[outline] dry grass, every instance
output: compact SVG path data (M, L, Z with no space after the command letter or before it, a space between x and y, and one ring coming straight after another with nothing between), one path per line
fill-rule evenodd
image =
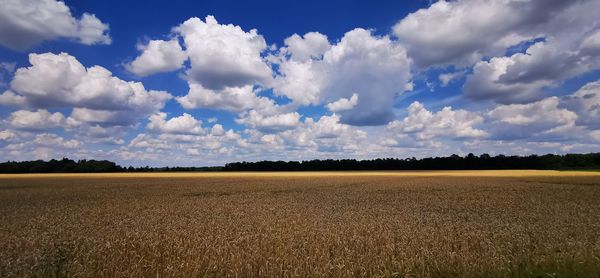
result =
M174 178L183 178L196 177L200 178L215 177L320 177L327 176L331 177L364 176L382 176L415 177L450 176L461 177L552 177L557 176L561 177L572 176L596 176L600 177L600 171L567 171L545 170L440 170L438 171L332 171L310 172L159 172L151 173L137 172L125 173L80 173L24 174L0 174L0 180L4 179L29 178L149 178L153 177Z
M364 276L415 276L420 277L465 276L547 277L551 275L589 277L600 277L600 176L595 172L459 172L277 173L135 174L81 175L6 175L0 177L0 276Z

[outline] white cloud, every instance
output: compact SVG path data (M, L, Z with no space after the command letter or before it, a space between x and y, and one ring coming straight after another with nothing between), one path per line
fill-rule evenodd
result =
M338 100L334 102L330 103L326 105L327 109L331 111L332 112L337 112L349 110L356 106L358 103L358 96L355 92L351 97L350 99L345 98L341 98Z
M25 104L32 107L47 108L76 108L73 112L78 120L93 119L97 122L101 119L126 125L133 124L136 119L159 111L172 96L165 91L147 91L142 83L125 81L113 76L111 72L101 66L94 66L87 69L74 57L64 53L58 54L46 53L44 54L29 54L29 60L32 67L18 69L11 83L11 88L16 94L4 93L0 98L5 102L11 102L15 104Z
M207 122L210 123L214 123L218 121L218 118L216 117L211 117L207 119Z
M51 113L44 109L41 109L36 111L31 111L21 110L11 113L7 120L10 126L17 129L28 130L45 130L64 126L65 122L65 117L59 112Z
M325 52L331 48L331 46L328 41L327 36L317 32L310 32L302 36L295 34L285 39L284 42L287 47L287 51L291 54L291 59L299 61L304 61L313 58L320 58Z
M299 104L305 105L332 102L342 98L351 98L352 94L356 93L361 101L352 109L340 112L342 122L357 125L375 125L387 123L394 117L391 110L394 97L405 89L410 77L410 60L406 55L404 48L386 36L382 37L373 36L369 30L357 28L346 33L339 42L324 53L322 59L316 58L304 61L298 61L294 59L281 58L279 71L281 75L276 78L275 87L276 93L287 97ZM293 40L301 40L298 36Z
M347 149L358 145L358 142L366 139L367 133L355 127L341 123L338 115L334 114L320 117L317 122L310 118L306 118L304 122L295 129L285 131L279 134L290 146L305 148L305 150L318 151L319 148L326 149L330 151Z
M326 36L316 32L310 32L303 36L293 35L285 40L286 46L279 50L278 56L263 57L263 52L268 50L264 38L254 29L246 32L240 26L219 24L214 17L209 16L203 21L197 18L191 18L173 29L174 33L182 37L191 66L187 71L187 77L190 89L187 95L176 99L185 109L207 108L231 111L235 113L244 113L253 109L259 111L261 115L273 116L275 110L279 109L274 100L258 95L259 91L273 87L276 94L285 96L292 100L294 105L318 105L339 100L340 110L334 108L340 115L343 122L358 125L376 125L386 123L393 118L392 107L394 97L406 89L410 78L410 61L403 47L394 42L387 36L379 37L371 35L371 31L359 28L346 33L336 45L330 45ZM277 68L277 80L273 81L270 64ZM348 103L341 103L347 98ZM361 99L360 103L352 100Z
M588 0L575 1L513 0L460 0L456 1L439 1L426 8L410 14L394 26L394 32L402 44L406 46L411 57L419 68L453 66L465 67L475 64L473 74L468 75L464 89L469 98L477 100L492 100L500 104L527 103L541 99L543 89L559 86L564 81L575 76L600 68L600 44L597 44L600 32L596 11L600 8L600 2ZM445 80L451 81L450 76L440 76L443 85L447 84ZM519 53L523 47L525 52ZM508 56L503 55L516 52Z
M0 154L5 159L22 161L24 160L47 159L60 159L66 157L73 159L88 159L92 157L100 160L103 151L99 150L90 150L83 147L89 146L89 142L84 143L77 139L71 139L55 134L43 132L37 133L13 131L8 143L0 149ZM109 159L114 159L114 157L105 157Z
M488 113L488 116L493 119L498 121L514 125L529 125L533 123L538 123L543 122L550 123L553 125L558 124L573 123L577 116L576 114L565 109L557 109L559 101L557 97L552 97L530 104L522 104L502 105L495 108ZM550 113L539 113L542 112L552 112Z
M150 121L147 126L148 129L161 133L180 134L202 134L206 132L201 126L201 121L196 120L194 117L189 114L185 113L181 116L172 118L167 121L167 114L162 112L150 116L149 121Z
M509 58L514 62L509 65L506 73L500 77L500 82L507 83L522 83L544 81L560 81L565 79L599 67L597 64L600 60L596 57L581 54L578 49L566 49L561 47L562 41L553 39L548 41L536 43L527 48L526 52L514 54Z
M5 91L4 93L0 94L0 105L7 106L13 106L20 107L25 106L27 102L25 97L18 95L11 91Z
M143 53L125 67L129 70L129 71L139 76L145 76L161 72L169 72L181 68L187 58L187 54L182 49L177 39L174 39L169 41L159 40L150 40L147 45L141 45L137 47Z
M299 122L301 116L298 112L293 112L281 114L269 115L263 115L259 112L255 110L251 110L240 118L236 119L237 123L246 125L253 128L256 128L262 131L278 131L282 130L291 129L297 126Z
M182 36L185 44L186 50L191 62L191 67L187 72L188 78L191 82L200 84L205 88L213 90L221 90L227 87L239 87L256 83L269 83L271 78L271 70L260 54L268 48L264 39L255 29L245 32L240 26L219 24L213 16L207 16L204 21L195 17L189 19L174 29L174 32Z
M457 1L439 1L426 8L422 9L410 14L401 20L393 27L394 33L402 43L406 45L410 55L415 60L417 67L443 66L453 64L460 66L467 66L480 60L485 56L495 56L503 54L507 48L520 42L533 39L537 37L554 37L568 40L576 33L580 34L594 27L597 15L593 11L599 8L597 1L555 1L533 0L529 1L509 0L461 0Z
M11 140L10 139L15 137L15 134L12 132L8 130L3 130L1 131L0 132L0 140L5 141Z
M507 83L499 82L502 76L506 75L508 68L516 62L509 57L495 57L488 62L482 61L476 64L472 74L467 76L464 86L465 95L470 98L476 100L484 100L491 99L499 103L505 104L516 103L527 103L541 98L540 90L545 87L551 86L554 82L546 80L538 80L533 82L521 83L516 82L512 83Z
M224 110L236 114L226 116L216 125L216 118L207 116L208 127L203 127L201 121L186 113L160 112L172 96L166 92L146 90L141 83L121 80L101 66L86 67L69 54L30 54L31 66L18 68L11 83L0 96L0 103L16 110L0 123L0 157L15 157L21 152L44 158L67 154L71 157L90 154L144 163L189 165L260 159L367 158L390 156L423 156L486 151L502 152L575 151L596 149L600 124L600 85L593 81L569 96L544 98L546 88L556 88L568 79L600 68L600 26L597 20L598 1L457 0L452 2L440 1L402 20L395 28L397 39L374 35L372 30L357 28L330 42L324 34L313 32L287 37L282 47L269 46L256 29L248 31L231 24L220 24L210 15L203 20L192 18L174 28L166 40L154 40L139 46L140 54L125 67L139 77L184 68L182 75L189 85L188 93L175 99L183 108ZM462 82L463 76L465 96L475 100L491 100L501 105L470 111L448 107L433 112L417 101L411 104L406 117L397 120L395 115L402 113L393 107L398 95L424 83L431 88ZM105 34L104 24L93 17L84 14L76 24L87 27L75 37L65 35L40 38L38 42L63 37L93 43L94 37ZM314 118L300 114L298 107L311 105L326 108L334 114ZM411 83L411 75L428 67L449 66L441 70L432 70ZM136 134L131 127L139 127L139 119L149 119L144 133ZM225 129L230 124L229 116L247 129L239 131ZM96 143L112 144L109 152L96 151ZM45 133L54 128L64 129L68 136ZM269 97L271 88L275 95L290 99L282 100ZM439 73L432 81L428 73Z
M108 34L108 30L109 28L108 24L102 23L95 15L84 13L78 25L77 37L81 43L86 45L99 44L110 44L112 41Z
M322 99L322 87L324 86L327 77L322 68L322 62L318 61L308 60L301 63L292 59L285 61L279 65L279 71L281 75L277 76L275 82L275 92L279 95L283 95L297 103L303 105L317 105L321 103Z
M273 147L280 146L284 144L284 142L282 138L274 134L267 134L260 137L260 142L264 144L269 145Z
M318 121L315 122L308 118L305 122L306 128L317 138L324 138L345 137L347 136L351 138L353 135L359 137L365 137L366 133L358 129L352 127L348 125L341 123L340 117L335 114L332 115L320 117Z
M155 72L171 70L181 67L182 63L189 57L190 66L186 71L186 78L190 88L187 95L176 99L186 109L208 108L240 113L253 109L260 110L270 109L275 106L274 101L266 97L257 96L257 93L272 83L272 70L262 53L269 50L263 37L254 28L246 32L239 26L228 24L219 24L214 16L207 16L204 21L195 17L191 18L171 30L177 38L169 42L159 41L151 41L148 46L144 47L144 53L128 66L131 71L139 75L151 74ZM178 42L181 37L185 48L184 54ZM166 57L166 51L173 52L174 58Z
M102 22L92 14L84 13L80 19L73 17L69 8L62 1L50 0L3 0L0 12L0 45L17 50L25 50L47 40L53 40L64 38L78 40L80 43L88 45L95 44L111 44L111 39L108 34L109 25Z
M63 138L55 134L43 133L35 136L34 142L39 146L66 148L72 149L77 148L81 146L81 142L73 139L69 140Z
M165 133L158 133L154 132L149 134L144 133L138 134L135 138L131 140L127 147L123 147L120 151L121 157L126 160L137 160L141 157L155 161L159 158L169 157L171 162L180 165L198 165L198 163L214 163L217 161L224 164L233 155L247 151L244 148L247 144L240 134L230 129L225 131L221 125L215 124L210 133L195 134Z
M435 113L429 112L420 102L413 102L408 109L408 114L402 121L398 120L391 122L386 126L388 130L402 134L414 134L413 139L420 141L429 140L435 137L464 138L479 138L488 136L487 132L481 129L475 127L483 122L484 118L475 113L464 110L454 110L450 107L445 107L441 110Z
M79 136L83 141L93 143L104 143L112 145L122 145L124 142L123 136L124 138L129 131L130 133L130 128L126 126L105 126L98 124L84 124L78 125L80 126L75 125L76 129L71 129L71 131L76 131ZM67 118L67 128L71 125L70 121L71 117Z
M242 87L226 87L221 90L213 90L202 87L201 85L192 83L188 94L182 97L178 97L176 100L186 109L206 108L222 110L238 113L252 109L261 110L272 110L276 105L274 101L265 97L257 96L251 85L247 85Z
M527 104L521 104L501 105L494 108L486 114L490 122L490 131L495 139L509 140L522 139L537 140L542 139L546 140L554 138L568 138L582 131L576 127L575 122L578 118L577 114L566 109L559 108L559 99L556 97L550 97L539 101Z
M369 152L366 147L369 143L369 139L366 132L360 128L340 123L340 117L334 114L320 117L317 121L310 118L305 118L304 121L296 122L293 127L280 130L265 130L249 128L243 132L247 137L244 144L238 144L233 155L239 160L276 159L281 159L281 155L285 155L286 159L306 159L326 157L346 157L355 155L356 152Z
M212 126L211 131L210 133L215 136L221 136L225 134L225 131L222 125L220 124L216 124Z
M465 72L463 71L456 71L458 72L444 73L439 75L438 78L440 80L442 88L447 86L452 82L457 81L457 80L462 78L465 74Z
M127 124L135 121L135 116L130 114L130 112L125 110L118 111L98 110L91 109L85 108L73 108L72 112L67 119L68 126L79 126L86 123L90 124L113 125L127 125Z
M569 50L562 47L562 41L551 40L546 42L539 42L532 45L523 53L518 53L508 57L501 57L493 58L488 62L481 61L475 65L473 74L468 76L465 85L465 92L467 96L476 99L491 99L500 103L524 103L539 99L541 89L548 87L557 87L563 80L600 68L600 55L592 56L587 52L577 49Z
M600 127L600 81L595 81L586 84L571 95L564 97L561 103L564 107L577 113L578 117L577 124L591 127L595 129Z
M596 30L583 40L580 46L580 48L583 54L591 55L596 56L600 54L600 30Z

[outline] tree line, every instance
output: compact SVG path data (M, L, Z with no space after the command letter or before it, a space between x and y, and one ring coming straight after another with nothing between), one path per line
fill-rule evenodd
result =
M19 162L11 161L0 163L0 173L75 173L98 172L119 172L124 171L122 167L113 162L105 160L82 160L76 161L64 158L61 160L57 160L53 159L48 161L39 160L33 161L23 161Z
M66 158L60 160L52 159L48 161L39 160L33 161L20 161L22 162L11 161L0 163L0 173L95 173L118 172L168 172L175 171L179 172L190 171L213 171L222 170L224 167L151 167L147 166L141 167L123 167L111 161L105 160L80 160L76 161Z
M471 153L463 157L455 155L444 157L432 157L417 159L413 157L404 159L390 158L367 160L344 159L338 160L329 159L325 160L295 161L273 161L241 162L229 163L225 165L224 170L229 171L328 171L351 170L489 170L514 169L600 169L600 153L556 155L554 154L521 156L507 156L503 155L491 156L487 154L476 156Z
M587 154L571 154L557 155L553 154L521 156L508 156L502 155L492 156L485 154L477 156L470 154L465 156L453 155L445 157L432 157L417 159L413 157L404 159L392 158L365 160L346 159L336 160L332 159L300 161L273 161L239 162L229 163L224 166L206 167L123 167L107 160L80 160L76 161L66 158L60 160L12 161L0 163L0 173L80 173L103 172L179 172L202 171L329 171L352 170L488 170L511 169L555 169L559 170L578 169L600 169L600 153L589 153Z

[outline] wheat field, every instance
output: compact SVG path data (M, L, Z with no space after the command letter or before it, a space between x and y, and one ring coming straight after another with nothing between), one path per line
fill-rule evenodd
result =
M600 174L591 172L521 171L439 171L431 172L210 173L0 175L0 277L7 277L173 277L290 277L294 276L351 277L600 277Z

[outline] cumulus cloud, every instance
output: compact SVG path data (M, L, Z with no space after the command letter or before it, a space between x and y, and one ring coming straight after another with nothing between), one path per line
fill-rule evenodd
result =
M466 96L475 100L492 100L501 104L526 103L540 100L545 89L558 86L564 81L575 76L600 68L600 46L598 42L600 28L595 11L600 9L600 2L588 0L573 1L515 0L461 0L457 1L439 1L428 7L412 13L394 25L394 33L405 47L419 69L452 65L459 67L467 67L474 64L473 74L468 74L464 89ZM510 49L517 46L524 47L524 53L515 53L505 56ZM451 80L450 75L440 75L443 86Z
M214 124L211 129L210 133L215 136L221 136L225 134L225 130L221 124Z
M190 88L187 95L176 99L186 109L208 108L228 111L241 114L253 110L259 111L261 115L271 117L275 114L285 114L264 111L279 109L274 100L258 95L262 90L274 88L275 94L286 97L293 101L293 105L319 105L329 103L340 116L343 122L355 125L382 125L393 119L392 105L394 97L405 90L410 80L410 61L403 47L386 36L381 37L375 36L368 30L358 28L346 33L337 44L331 45L326 36L317 32L310 32L302 36L295 34L285 39L285 45L276 53L270 52L264 39L255 29L246 32L240 26L219 24L213 16L207 16L204 21L198 18L191 18L173 29L174 34L183 38L186 53L190 60L190 66L185 73ZM274 81L271 66L276 69Z
M550 97L536 102L525 104L499 105L486 114L490 122L490 129L495 139L509 140L522 139L526 138L531 140L538 139L549 140L555 138L563 138L571 136L575 130L575 133L582 132L576 126L575 122L578 117L576 113L559 107L559 97Z
M496 56L504 53L505 49L520 42L538 37L567 35L578 28L588 28L593 27L595 15L589 9L598 9L597 1L564 1L556 0L552 1L538 0L525 1L511 0L461 0L459 1L439 1L426 8L422 9L410 14L398 22L393 28L394 33L402 43L406 45L410 54L418 67L444 66L451 64L466 66L475 63L485 56Z
M169 42L161 41L151 41L140 56L127 67L133 72L139 75L146 75L161 71L173 70L181 67L183 62L189 58L190 64L185 76L189 85L188 94L176 99L185 109L208 108L218 110L224 110L236 113L243 113L252 109L262 111L272 110L276 106L275 101L257 94L272 83L272 70L262 53L268 50L266 42L256 29L245 31L239 26L228 24L221 24L212 16L207 16L204 21L195 17L187 20L173 29L173 34L178 37ZM178 42L178 38L182 38L185 49L184 52ZM166 57L166 52L170 52L175 58Z
M53 129L51 128L63 127L65 123L65 117L59 112L51 113L44 109L40 109L36 111L19 110L11 113L7 120L10 126L16 129L29 130L31 131Z
M554 81L546 80L539 80L532 82L521 83L517 82L498 82L506 74L509 66L514 65L515 61L509 57L494 57L489 62L483 61L476 64L473 70L473 74L467 76L464 86L465 95L470 98L476 100L493 100L501 104L520 103L527 103L541 98L540 90L545 87L551 86Z
M326 105L327 109L331 111L332 112L338 112L352 109L354 107L358 104L358 94L354 93L351 97L350 99L345 98L341 98L338 100L334 102L330 103Z
M472 99L491 99L502 104L513 103L524 103L539 99L541 95L540 91L544 88L557 86L566 79L600 68L600 55L592 56L580 49L574 49L567 51L561 47L561 41L552 40L545 42L539 42L528 47L525 53L518 53L508 57L494 57L489 62L481 61L474 66L473 74L468 76L465 85L465 94Z
M246 125L252 128L256 128L262 131L276 131L294 128L298 125L301 116L299 113L295 112L271 115L264 115L259 112L255 110L251 110L241 118L236 119L237 123Z
M195 17L189 19L174 29L174 32L182 36L185 44L187 54L191 62L191 68L187 70L188 79L192 82L200 84L205 88L213 90L221 90L227 87L238 87L256 83L268 83L271 78L271 70L260 54L267 49L267 45L263 37L254 28L247 32L240 27L230 24L219 24L214 16L207 16L204 21Z
M31 132L15 131L8 131L11 135L6 144L0 149L0 153L5 159L18 160L53 159L51 158L59 159L65 157L76 159L80 159L92 157L100 158L102 151L93 151L85 149L86 144L77 139L52 133L44 132L35 133ZM2 132L0 130L0 143L3 143L1 137Z
M242 87L226 87L221 90L213 90L205 88L201 85L192 83L189 90L188 94L182 97L178 97L176 100L186 109L206 108L228 111L238 113L252 109L263 110L272 110L276 105L274 101L266 97L258 96L251 85L247 85Z
M367 133L356 127L340 123L340 118L336 115L327 115L315 120L307 118L297 123L294 128L289 129L264 131L252 128L237 132L230 129L226 131L221 125L216 124L211 128L211 132L199 135L192 135L157 133L143 133L134 138L123 152L127 153L130 159L136 159L138 153L151 154L155 157L171 157L181 165L197 165L197 163L224 163L232 161L267 159L280 159L282 154L288 159L308 159L320 157L346 157L357 152L369 152L366 147L369 140Z
M322 58L314 58L303 61L297 61L292 54L292 59L282 58L279 68L280 76L276 77L275 92L280 95L285 96L297 103L302 105L326 103L336 101L342 98L350 98L355 92L360 100L354 108L339 113L343 122L355 125L375 125L384 124L393 119L392 105L395 95L403 92L410 78L410 60L407 56L404 48L386 36L380 37L375 36L368 30L358 28L346 33L337 44L333 45L323 53ZM298 36L290 40L297 44L299 40L307 40L307 35L303 39Z
M217 161L224 163L230 155L244 152L247 144L240 134L230 129L225 131L221 125L216 124L211 128L211 132L200 132L196 134L189 133L186 128L180 128L183 124L173 124L172 128L176 130L163 130L157 133L155 129L150 133L141 133L131 140L127 147L120 150L119 155L126 160L137 160L141 157L146 157L146 159L155 160L159 157L171 157L174 162L180 165L197 165L198 162ZM182 116L179 121L184 121ZM186 119L185 122L192 122ZM177 132L184 131L184 133Z
M77 148L81 146L81 142L73 139L69 140L63 138L55 134L44 133L36 135L33 142L40 146L64 148L72 149Z
M363 130L357 129L345 124L341 123L341 120L339 116L335 114L321 117L316 122L310 118L306 119L305 124L305 128L317 138L328 138L345 137L347 136L352 137L353 135L359 138L367 135Z
M580 46L581 52L585 55L589 55L596 56L599 54L600 50L600 30L595 30L597 31L594 31L582 41Z
M71 126L78 126L86 124L96 124L105 126L122 125L127 125L135 122L136 118L135 114L134 114L129 111L125 110L114 111L106 110L100 110L84 108L73 108L72 112L67 119L67 123Z
M319 152L321 151L330 152L336 151L345 152L349 149L356 149L363 142L367 139L367 133L358 128L345 124L341 123L338 115L335 114L322 116L316 121L310 117L305 119L302 123L298 124L295 129L286 130L275 135L281 139L280 143L286 143L288 148L297 148L304 149L304 151Z
M442 88L447 86L451 83L456 81L464 77L465 73L464 71L456 71L458 72L444 73L439 75L438 78L440 80Z
M231 121L208 118L208 127L188 113L161 111L171 96L167 92L148 90L140 83L122 80L101 66L86 67L69 54L30 54L31 66L19 68L0 96L0 104L15 109L0 124L0 156L13 157L22 151L37 157L52 157L66 153L72 156L91 154L120 158L127 161L152 159L164 164L164 157L174 158L169 164L223 163L237 160L330 158L335 157L371 158L375 156L429 156L483 150L510 152L594 150L600 125L600 84L593 81L574 93L560 98L544 96L569 79L600 68L600 26L597 20L598 1L457 0L437 2L408 16L395 26L393 37L375 35L372 30L358 28L330 41L326 35L316 32L287 37L281 47L269 46L257 30L218 22L214 17L192 18L173 28L168 40L151 40L139 47L139 56L126 65L126 69L139 77L181 69L190 90L175 99L185 109L211 109L231 112L235 123L243 125L241 130L226 129ZM413 102L401 119L395 115L405 113L397 109L398 95L422 84L422 76L433 91L438 83L443 87L464 81L464 93L470 100L490 100L485 109L474 108L470 111L448 107L433 111L420 102ZM86 30L73 35L51 35L38 41L68 37L90 45L100 35L106 36L106 26L94 17L84 13L74 24ZM82 142L117 145L104 154L84 148ZM333 114L312 118L312 109L298 110L302 105L328 109ZM136 134L131 132L143 118L148 120L144 133ZM63 128L70 136L47 133L54 128ZM413 84L412 73L422 74ZM472 103L460 103L465 107L478 107ZM8 28L0 24L0 36ZM0 23L5 22L0 11Z
M169 41L159 40L150 40L147 45L139 45L138 48L143 53L129 64L125 66L129 71L139 76L145 76L161 72L169 72L181 68L187 58L187 54L182 49L177 39L174 39Z
M5 141L7 141L16 136L15 135L13 132L7 130L3 130L1 131L0 132L0 140Z
M147 128L154 131L162 133L179 134L202 134L206 132L201 125L201 121L197 120L189 114L185 113L181 116L170 118L172 119L167 120L167 113L161 112L151 116L148 123Z
M577 124L587 126L594 129L600 128L600 81L595 81L586 84L574 93L563 98L561 105L570 110L576 112L579 117L577 119Z
M301 62L290 59L280 63L279 68L280 75L276 77L275 84L275 92L278 94L286 97L301 105L319 105L322 101L322 89L328 77L324 74L325 69L321 69L323 64L319 61L308 60Z
M295 34L285 39L284 42L287 47L286 51L290 53L292 60L303 61L313 58L320 58L325 52L331 48L331 45L329 44L327 36L317 32L310 32L302 36Z
M11 91L5 91L4 93L0 94L0 105L7 106L14 106L18 107L25 106L27 102L26 98L24 96L18 95Z
M11 83L11 90L0 95L1 102L5 104L11 103L39 108L75 108L73 117L79 121L100 122L100 120L127 125L132 124L136 119L159 111L171 97L169 93L162 91L146 90L142 83L125 81L113 76L111 72L101 66L94 66L86 69L76 58L65 53L56 54L47 53L43 54L29 54L29 60L32 66L18 69Z
M50 0L6 0L2 2L2 9L0 9L0 45L16 50L26 50L44 41L64 38L76 40L83 44L89 45L94 44L111 44L111 39L108 33L109 26L105 23L101 22L95 15L87 13L83 14L80 19L73 17L69 8L62 1Z
M464 110L454 110L450 107L445 107L440 111L433 113L428 110L420 102L413 102L408 108L408 114L404 119L391 122L387 126L388 130L402 134L412 134L414 139L421 141L424 140L429 140L435 137L462 138L480 138L488 136L487 132L475 126L482 124L484 119L475 113Z

